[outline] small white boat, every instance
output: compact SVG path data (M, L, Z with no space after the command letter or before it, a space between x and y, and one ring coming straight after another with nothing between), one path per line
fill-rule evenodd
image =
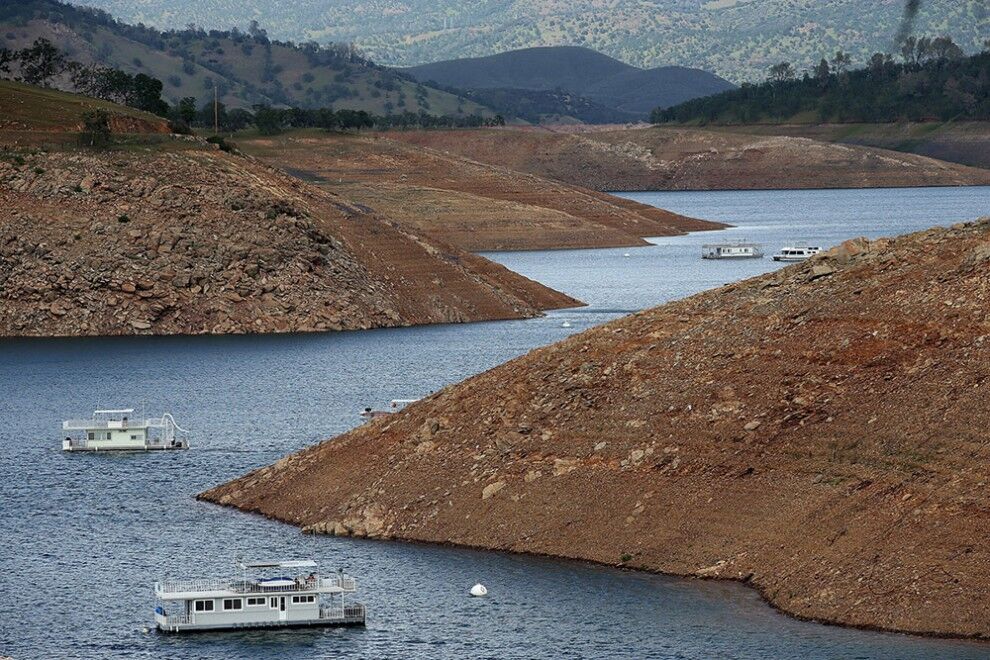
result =
M345 602L345 596L356 591L356 580L340 572L325 576L318 575L316 562L311 560L280 560L282 561L237 562L241 575L237 579L163 580L155 582L155 619L158 630L171 633L269 628L350 626L365 626L366 611L363 604ZM255 575L265 571L274 571L280 575L261 579ZM300 575L289 577L284 574L294 569L303 569Z
M805 260L821 252L821 248L817 246L808 246L796 245L794 246L786 246L781 249L779 253L773 255L773 260L780 262L795 262Z
M368 421L372 420L379 417L391 415L400 411L406 406L419 400L420 399L394 399L390 401L389 408L385 410L377 410L367 407L360 413L361 417Z
M159 418L133 419L134 409L114 409L112 410L95 410L91 419L65 420L62 425L63 431L68 432L62 443L62 450L72 452L180 450L189 448L188 438L177 437L176 432L188 434L186 430L178 426L171 414L166 412Z
M738 242L726 242L722 243L706 244L702 246L702 259L738 259L763 258L764 254L761 244L740 241Z

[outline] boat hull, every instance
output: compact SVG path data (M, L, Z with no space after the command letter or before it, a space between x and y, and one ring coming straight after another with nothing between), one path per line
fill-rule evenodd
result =
M126 446L116 447L79 445L63 441L62 450L66 452L112 453L129 452L170 451L189 450L189 445L185 443L178 443L174 445L155 444L151 444L140 446Z
M287 621L269 621L234 623L200 624L176 624L170 625L162 621L160 616L156 616L156 628L158 632L168 634L178 634L202 632L217 632L249 630L298 628L331 627L365 627L366 623L364 614L357 616L347 616L339 618L327 618Z
M796 257L785 257L778 255L774 255L772 260L779 262L798 262L805 261L810 258L810 256Z

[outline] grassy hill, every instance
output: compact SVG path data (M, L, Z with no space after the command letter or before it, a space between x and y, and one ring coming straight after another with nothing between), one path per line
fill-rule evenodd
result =
M0 48L21 49L40 37L48 39L77 62L115 67L131 74L144 73L164 81L164 97L171 102L188 95L203 101L212 98L215 84L223 102L232 107L246 107L258 103L365 110L378 114L424 111L433 114L491 114L473 102L411 81L391 70L365 60L348 47L319 48L314 44L301 46L271 41L259 29L253 33L188 30L167 32L119 23L104 13L82 9L50 0L30 0L0 7Z
M17 139L22 141L33 133L66 133L77 132L82 129L84 114L99 110L108 112L111 129L121 133L168 133L167 121L160 117L128 107L89 97L0 79L0 143L10 143Z
M511 89L550 91L560 89L579 95L600 106L612 108L631 117L644 116L655 107L674 105L693 98L710 95L735 88L732 84L708 72L680 67L662 67L644 70L589 49L576 47L546 47L517 50L485 57L444 61L408 68L408 72L421 82L433 81L442 85L466 90Z
M861 0L615 0L541 0L498 0L469 3L456 0L289 0L273 3L266 0L141 0L85 0L88 5L102 8L133 22L141 21L161 27L183 27L191 22L207 27L229 28L233 23L256 19L276 37L304 40L355 42L377 62L405 65L489 54L534 46L571 45L586 46L642 67L674 64L708 70L736 83L762 79L769 65L785 60L805 69L839 48L852 54L855 61L863 61L875 51L891 52L904 7L904 0L865 2ZM917 32L950 34L970 53L990 35L990 23L985 0L924 0L917 18Z

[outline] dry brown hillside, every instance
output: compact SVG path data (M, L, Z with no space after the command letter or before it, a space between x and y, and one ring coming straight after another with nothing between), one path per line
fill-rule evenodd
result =
M718 229L726 225L691 218L591 190L433 150L404 144L392 138L403 134L398 132L382 137L330 134L319 132L298 132L282 136L238 141L239 147L310 181L387 215L410 229L469 250L539 249L630 246L645 245L643 237L675 235L690 231ZM468 137L473 131L457 133Z
M833 144L805 138L753 135L696 129L650 128L572 132L504 130L397 132L393 139L465 156L469 158L597 190L768 189L966 185L990 185L990 171L920 156L870 147Z
M679 574L746 581L790 614L851 625L924 633L990 637L990 489L990 412L990 221L989 217L978 223L935 229L890 240L849 242L811 261L630 316L538 350L437 393L390 418L383 418L203 494L203 498L304 526L310 531L434 542L571 557Z
M349 200L293 178L251 158L176 142L153 148L133 147L101 153L79 151L7 153L0 169L0 335L90 335L313 331L529 317L544 309L577 305L576 301L477 256L415 234Z

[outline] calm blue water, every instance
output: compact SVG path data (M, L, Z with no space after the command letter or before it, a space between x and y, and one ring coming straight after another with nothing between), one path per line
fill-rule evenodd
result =
M0 341L0 541L0 653L20 658L302 658L335 656L412 658L461 657L784 658L990 658L990 645L861 632L795 621L771 610L750 590L738 585L667 578L562 561L406 544L304 536L292 527L194 501L193 494L354 425L362 406L422 394L619 315L773 268L772 262L702 262L698 257L701 242L737 236L763 242L772 250L795 238L830 244L851 236L893 234L990 213L990 188L847 191L651 193L631 197L693 215L724 220L740 226L725 233L658 239L656 246L641 249L497 254L494 258L527 275L583 299L589 307L525 321L300 336ZM225 575L238 553L247 557L315 557L326 569L344 568L356 576L370 613L367 629L241 633L173 637L141 632L151 624L153 579L164 577ZM66 455L59 451L59 421L99 407L142 405L150 412L171 411L193 434L194 449L182 453L123 456ZM489 599L467 599L466 590L478 580L490 587Z

